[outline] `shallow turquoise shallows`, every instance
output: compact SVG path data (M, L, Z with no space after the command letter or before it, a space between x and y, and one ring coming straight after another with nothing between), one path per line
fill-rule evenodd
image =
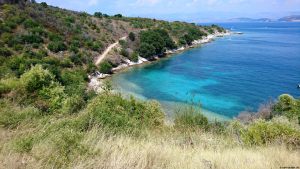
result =
M300 91L297 86L300 82L300 23L227 23L220 25L232 30L243 32L243 35L233 35L217 39L213 42L181 53L149 65L132 68L125 72L114 75L112 79L115 87L122 92L144 99L155 99L161 102L167 112L173 112L180 105L188 104L192 100L197 103L201 103L203 109L205 114L212 118L224 119L228 119L232 118L242 111L256 111L260 105L276 98L281 94L288 93L296 97L300 97Z

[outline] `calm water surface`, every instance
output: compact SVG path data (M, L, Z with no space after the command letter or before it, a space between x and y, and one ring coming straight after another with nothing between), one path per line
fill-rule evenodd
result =
M300 82L300 23L225 23L227 24L219 24L234 31L240 31L244 33L243 35L234 35L220 38L211 43L203 45L199 48L195 48L153 64L145 66L132 68L128 71L118 74L113 77L113 83L116 88L122 92L131 94L144 99L155 99L161 102L165 109L171 109L188 101L200 102L203 109L216 113L210 116L221 116L227 118L231 118L235 116L240 112L245 110L256 111L260 104L265 103L283 93L288 93L296 97L300 97L300 91L296 87Z

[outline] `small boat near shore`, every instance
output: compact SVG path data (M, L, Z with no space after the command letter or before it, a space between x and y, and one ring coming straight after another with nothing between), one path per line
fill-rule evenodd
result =
M233 34L237 34L240 35L245 33L242 32L233 32Z

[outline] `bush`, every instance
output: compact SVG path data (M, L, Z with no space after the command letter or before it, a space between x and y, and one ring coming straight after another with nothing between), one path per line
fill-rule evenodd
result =
M67 48L65 44L61 41L57 41L53 42L50 42L48 45L48 49L51 51L56 53L60 51L64 51L68 49Z
M193 129L191 130L198 129L208 129L209 126L207 117L206 117L202 114L201 114L200 110L197 110L197 108L192 106L188 106L190 107L185 107L177 112L175 117L174 124L175 122L175 127L182 129Z
M102 18L103 16L104 15L100 12L95 12L94 15L95 17Z
M48 36L48 33L43 29L45 28L39 27L35 27L33 28L29 31L33 34L46 37Z
M135 34L132 32L129 33L129 38L131 41L135 41Z
M110 74L112 70L113 67L110 62L106 61L103 62L99 65L100 69L99 67L100 72L106 74Z
M57 34L53 33L49 33L49 37L50 41L63 41L63 37Z
M78 96L73 96L66 98L66 99L63 104L63 107L62 112L70 114L76 113L80 111L85 105L85 101L84 101L82 96L80 96L76 95Z
M279 96L278 101L273 107L272 113L275 115L283 115L289 118L290 120L295 119L300 119L300 100L298 100L287 94L282 94L284 95Z
M141 43L140 48L144 47L141 45L146 44L147 44L154 47L154 51L155 51L154 55L158 55L163 54L163 53L167 47L167 49L172 49L176 47L175 43L173 41L166 30L160 29L156 29L152 30L142 31L140 34L140 41ZM140 55L142 56L141 52Z
M287 120L285 121L279 121L275 119L271 121L267 121L259 119L245 128L241 129L240 132L243 142L247 145L268 145L276 143L279 144L283 144L299 146L300 144L300 133L299 129L296 128L291 125Z
M130 57L130 60L134 62L138 62L138 53L137 52L133 52Z
M38 35L34 34L30 34L26 35L21 35L21 38L20 36L22 43L27 43L31 44L35 43L38 44L43 43L43 38Z
M12 53L8 48L4 47L0 47L0 56L7 57L11 56L12 54Z
M24 71L28 68L26 62L26 61L23 57L19 56L15 56L13 57L8 61L7 66L18 76L19 76L24 73Z
M41 2L41 6L45 8L49 7L48 6L46 2Z
M95 51L99 51L102 47L102 43L100 42L94 42L92 46L91 45L91 49Z
M129 57L129 53L126 49L122 48L120 52L121 55L127 58Z
M162 112L158 103L153 101L149 102L144 102L138 101L131 97L130 100L125 99L119 94L113 94L109 93L104 93L98 96L89 103L87 109L87 118L85 118L89 120L90 126L101 126L108 129L109 131L114 133L119 132L135 133L144 129L156 128L162 126L164 122L164 113Z
M127 42L124 40L119 40L119 44L124 48L127 48L128 46Z
M25 28L32 28L40 26L39 25L39 24L31 19L27 19L23 22L25 23L23 23Z
M47 70L43 69L41 65L38 65L34 66L27 72L22 75L20 79L21 83L29 93L39 90L50 85L54 79L54 76Z
M86 87L86 83L85 79L87 78L86 72L81 70L64 70L61 75L61 82L65 87L65 92L69 95L84 95L84 94Z
M40 90L38 92L38 98L35 102L36 107L37 107L44 111L42 112L52 113L62 108L65 97L66 97L64 91L64 87L57 83L53 83L53 82L49 85L51 86L44 87Z
M139 54L141 57L148 58L148 59L152 57L156 54L155 49L155 47L154 46L147 43L142 43L140 46L138 52L139 50Z
M121 18L123 17L122 14L118 14L114 15L114 17Z

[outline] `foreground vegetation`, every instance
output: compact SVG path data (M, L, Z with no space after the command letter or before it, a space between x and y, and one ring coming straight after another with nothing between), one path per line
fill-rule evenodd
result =
M172 49L180 45L188 45L191 41L211 33L225 31L216 25L208 27L200 27L193 24L178 22L171 23L167 22L141 18L128 18L121 15L109 16L98 12L93 16L88 14L69 11L49 6L45 3L39 4L29 4L21 8L17 5L1 5L0 36L0 147L0 168L227 168L271 168L300 166L299 158L300 134L300 100L288 95L281 95L276 102L262 107L258 112L242 113L235 120L228 122L209 121L199 110L193 106L181 108L171 122L166 122L166 117L157 101L140 101L133 98L123 98L120 94L112 92L110 84L104 85L102 93L97 95L91 90L87 89L87 74L99 69L103 72L110 72L111 68L118 64L118 60L106 60L97 68L93 63L93 57L99 54L111 43L128 34L128 39L120 42L122 49L118 52L123 57L135 60L139 54L150 59L155 55L160 55L165 49Z
M1 128L0 149L0 162L3 168L149 168L197 168L201 167L206 168L272 168L280 166L299 166L300 126L299 127L300 101L288 95L279 96L278 102L262 109L256 113L244 113L239 116L239 120L225 122L209 121L199 110L193 106L180 109L174 118L174 124L167 124L164 113L156 101L140 101L133 98L123 98L120 94L112 92L109 83L104 88L104 92L98 95L84 93L85 99L78 95L68 96L66 89L54 79L54 75L40 65L37 65L13 81L3 79L1 83L7 94L2 95L0 102L0 124Z

